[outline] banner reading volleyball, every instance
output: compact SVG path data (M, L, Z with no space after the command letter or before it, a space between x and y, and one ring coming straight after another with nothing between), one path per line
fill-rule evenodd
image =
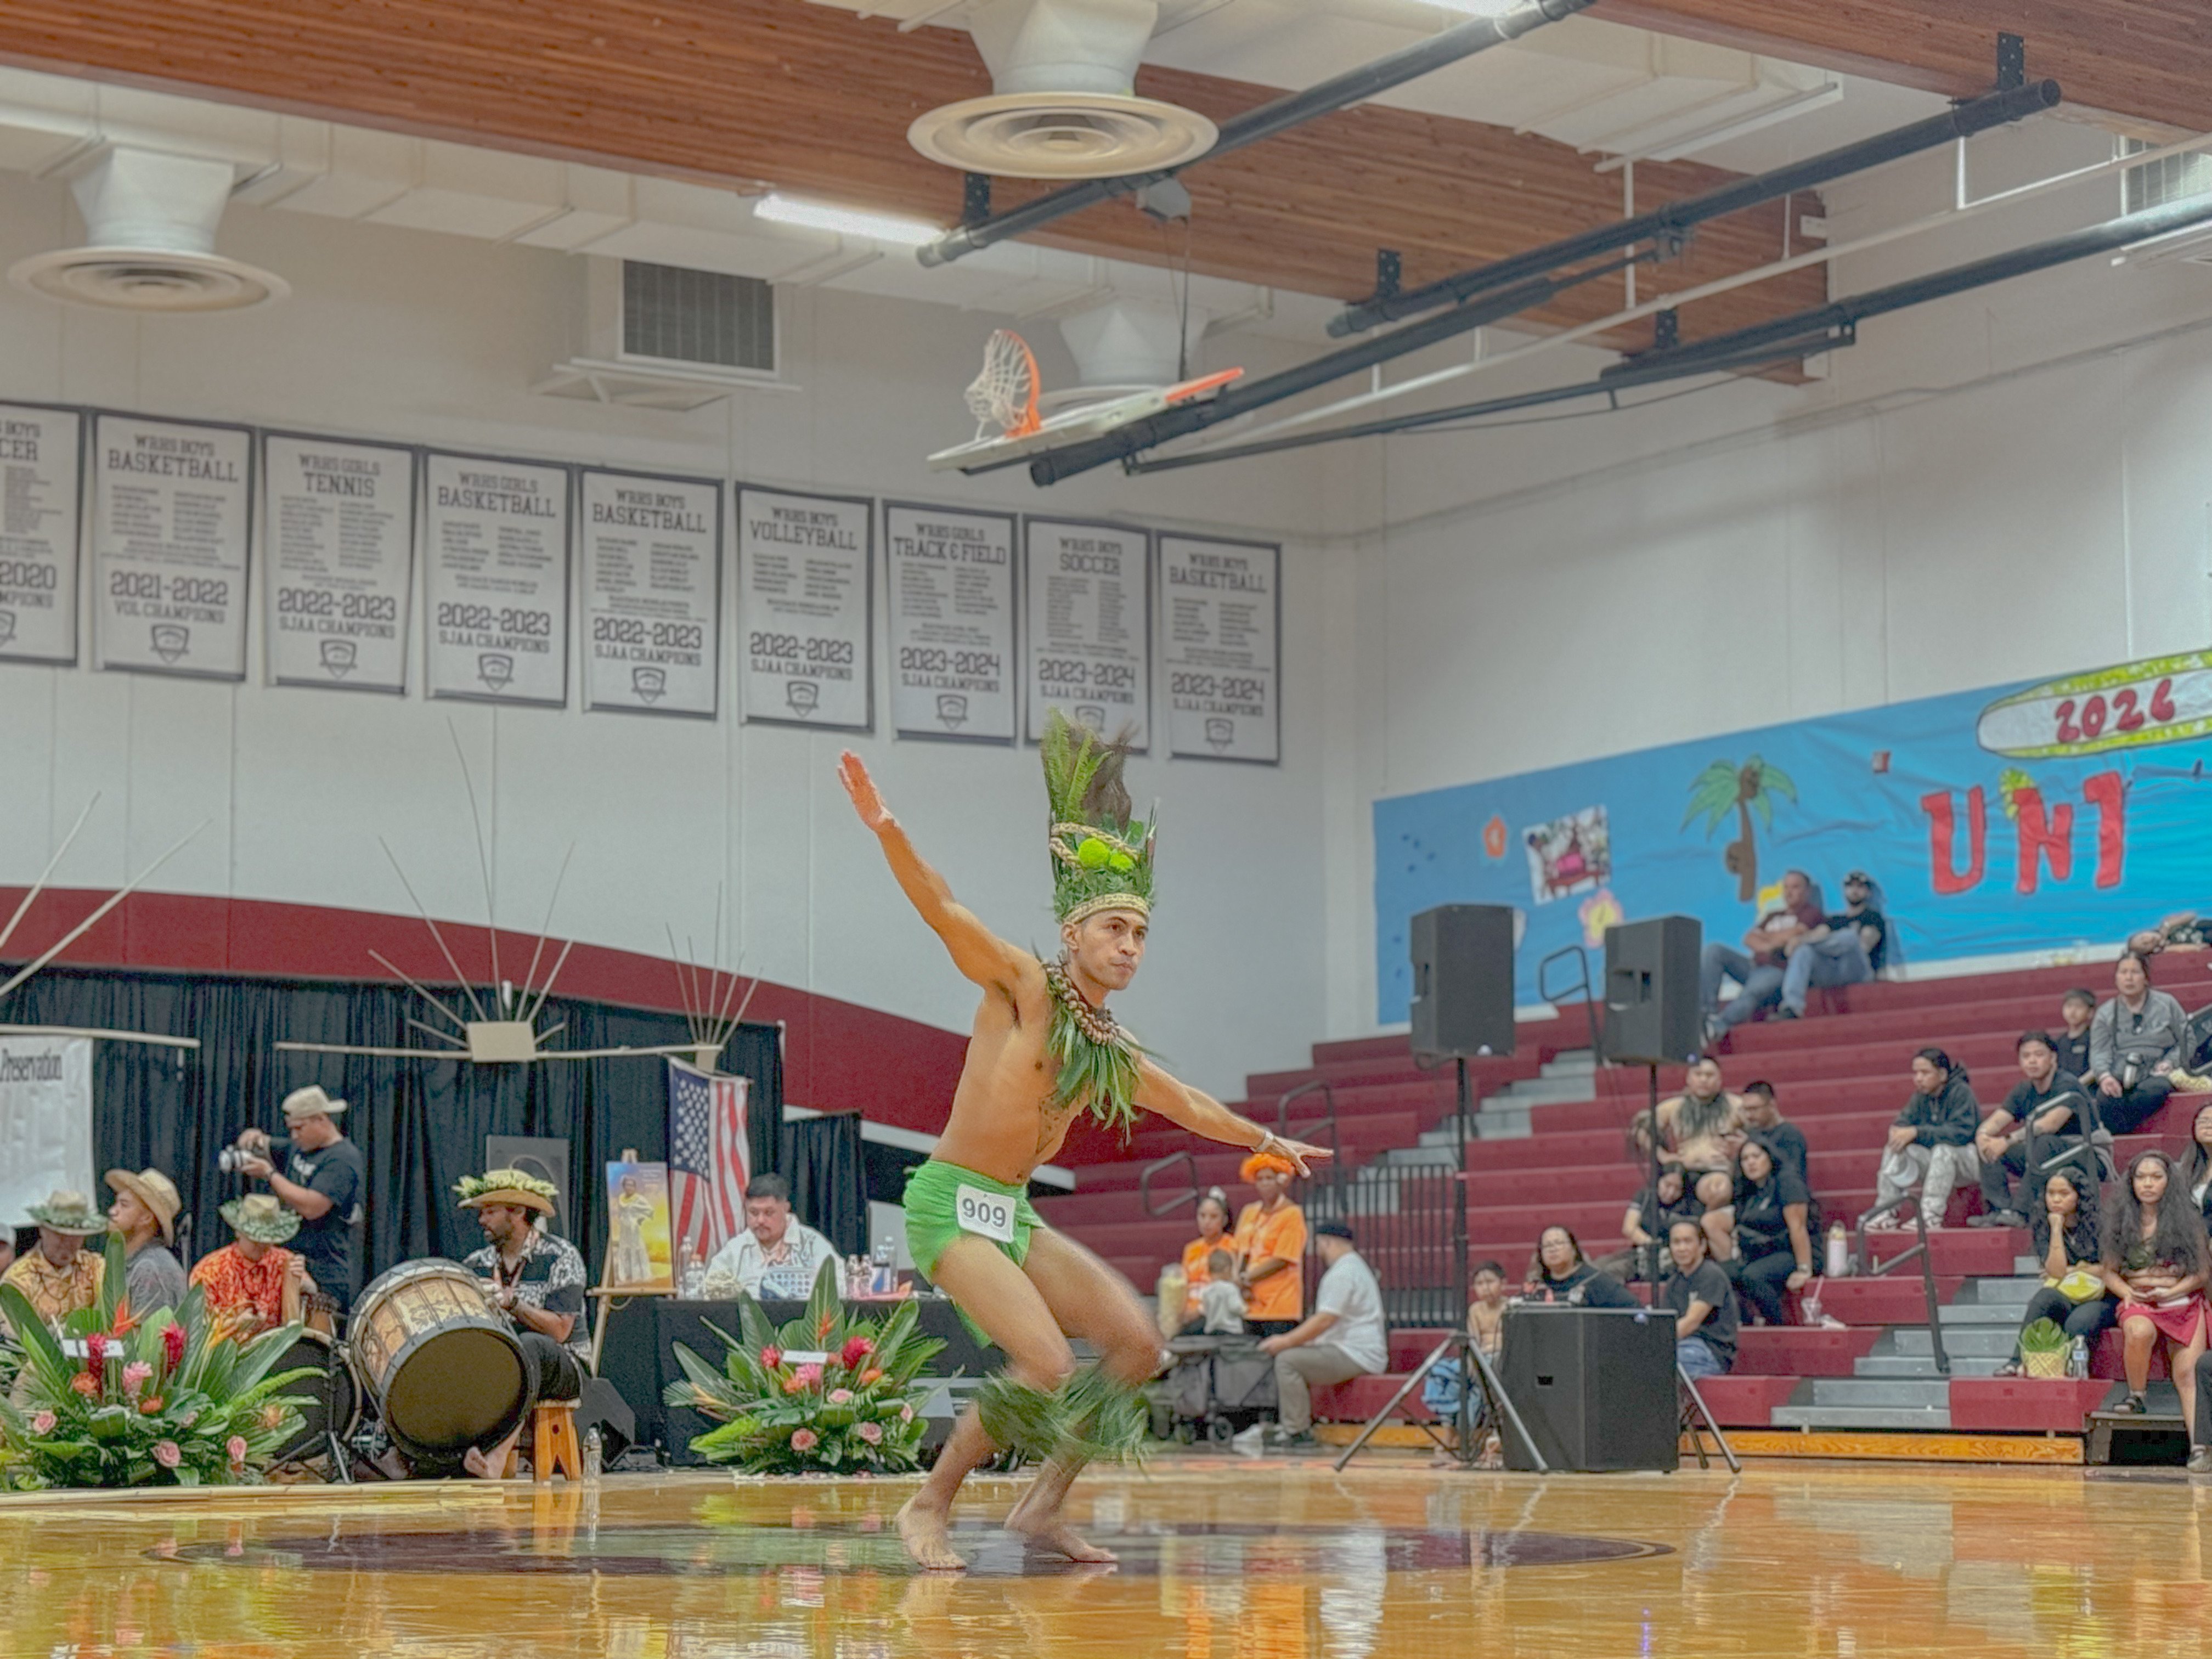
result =
M433 697L562 706L568 698L569 474L566 467L435 453L427 455L426 590L428 685Z
M588 468L580 475L580 509L586 708L712 717L717 713L722 486L712 480L639 475Z
M872 500L802 494L739 485L737 495L742 656L742 701L745 720L860 731L872 730Z
M1170 753L1175 756L1275 763L1280 758L1278 657L1280 635L1279 546L1161 533L1158 538L1161 594L1161 648L1168 689Z
M1013 515L890 502L885 507L893 730L901 736L965 738L1010 743L1015 738Z
M1029 518L1024 520L1028 737L1041 741L1050 708L1058 708L1072 721L1113 737L1127 729L1135 750L1148 749L1151 683L1147 532L1107 524Z
M0 659L66 665L76 662L79 576L82 420L74 411L0 404Z
M416 460L412 451L395 447L270 434L263 441L266 564L264 635L270 682L400 693L405 690L407 615L414 553Z
M95 635L101 668L234 679L245 678L246 591L250 541L252 434L246 428L100 414L94 418L94 546Z

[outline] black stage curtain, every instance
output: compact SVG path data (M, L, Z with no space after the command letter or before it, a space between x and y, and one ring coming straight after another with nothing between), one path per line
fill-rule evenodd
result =
M666 1066L659 1057L495 1065L275 1052L277 1039L386 1047L437 1047L404 1023L425 1012L413 992L386 982L290 982L204 975L47 969L10 996L5 1012L9 1022L139 1030L198 1037L203 1048L191 1054L110 1041L94 1044L94 1153L97 1170L158 1168L176 1181L192 1222L195 1255L228 1241L217 1209L244 1184L218 1170L216 1153L248 1124L281 1131L280 1100L293 1089L315 1082L350 1103L342 1126L363 1152L369 1175L361 1271L363 1281L399 1261L430 1255L461 1256L482 1242L472 1218L455 1206L452 1188L462 1176L480 1171L487 1134L566 1137L570 1142L569 1191L577 1200L568 1229L596 1282L605 1250L604 1165L630 1147L648 1162L666 1158ZM782 1170L803 1190L845 1191L846 1152L828 1153L834 1177L781 1162L786 1156L808 1160L833 1136L779 1136L784 1086L779 1030L772 1025L745 1025L723 1051L724 1069L750 1078L751 1168ZM690 1036L682 1017L555 998L538 1019L539 1031L566 1023L550 1046L574 1049L684 1042Z
M867 1176L860 1114L848 1112L783 1123L778 1166L793 1182L793 1206L799 1218L826 1236L846 1255L868 1254Z

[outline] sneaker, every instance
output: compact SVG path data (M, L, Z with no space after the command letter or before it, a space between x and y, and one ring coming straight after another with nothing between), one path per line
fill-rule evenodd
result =
M1314 1447L1317 1443L1316 1437L1310 1430L1293 1432L1283 1430L1279 1425L1271 1435L1272 1443L1279 1449L1291 1449Z
M2136 1415L2144 1414L2147 1410L2147 1402L2144 1395L2138 1393L2130 1393L2119 1403L2111 1409L2114 1414Z
M2212 1474L2212 1445L2193 1447L2189 1455L2186 1466L2188 1473L2193 1475Z
M2010 1209L2002 1209L1992 1212L1984 1212L1968 1218L1966 1224L1969 1227L1980 1229L2025 1227L2028 1224L2027 1218L2019 1212Z
M1893 1233L1916 1231L1912 1211L1908 1210L1891 1212L1866 1224L1869 1232Z
M1785 1005L1778 1009L1775 1018L1784 1021L1797 1020L1802 1017L1801 1012L1790 1007Z

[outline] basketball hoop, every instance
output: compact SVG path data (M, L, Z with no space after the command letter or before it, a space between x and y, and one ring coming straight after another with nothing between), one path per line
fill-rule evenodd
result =
M1042 424L1037 404L1038 372L1033 355L1023 337L1009 330L994 331L987 345L983 368L965 390L966 405L977 420L976 441L981 441L994 434L1002 439L1018 439L1036 434Z

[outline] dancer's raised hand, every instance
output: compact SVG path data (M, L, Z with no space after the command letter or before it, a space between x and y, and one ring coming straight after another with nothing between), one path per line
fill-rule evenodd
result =
M895 822L860 756L848 750L842 753L838 767L839 779L865 826L875 832Z

